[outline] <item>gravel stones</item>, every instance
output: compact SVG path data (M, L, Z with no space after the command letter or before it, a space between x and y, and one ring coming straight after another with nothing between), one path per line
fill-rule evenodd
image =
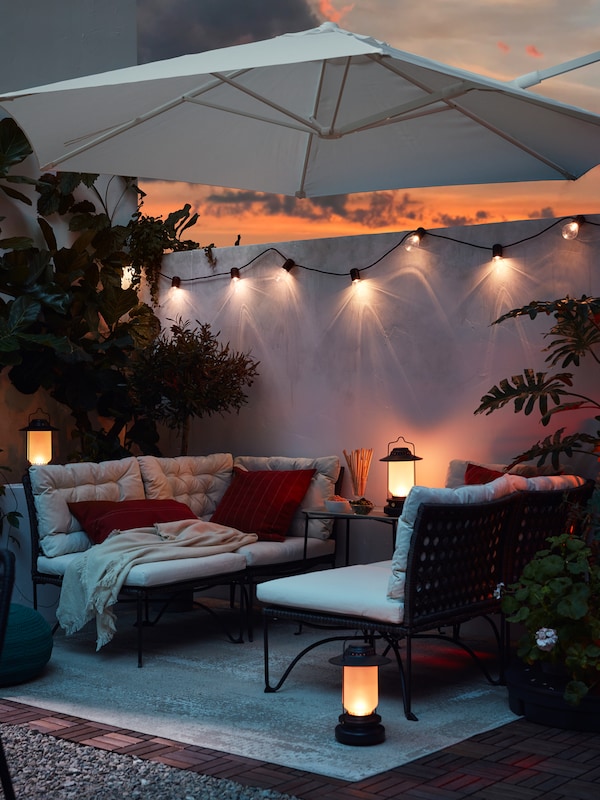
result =
M268 790L244 786L229 780L221 779L171 767L158 763L70 742L31 730L25 725L0 725L0 731L16 795L21 800L147 800L295 800L289 796Z

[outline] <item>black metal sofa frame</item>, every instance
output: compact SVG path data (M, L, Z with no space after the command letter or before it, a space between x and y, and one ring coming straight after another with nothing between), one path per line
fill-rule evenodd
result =
M253 641L253 608L257 582L277 577L298 574L314 568L333 568L335 564L335 549L328 555L307 557L307 537L305 532L304 543L304 558L293 561L277 562L257 567L248 566L243 570L215 575L209 579L167 583L150 587L123 586L118 599L123 602L134 602L136 607L137 651L138 667L143 666L143 649L144 629L157 623L168 608L183 598L187 603L192 596L194 606L205 611L218 621L228 638L235 643L242 643L246 634L249 641ZM62 586L63 575L39 571L37 558L42 555L36 509L30 476L28 470L22 478L30 525L31 547L31 572L33 591L33 608L38 608L38 587L42 585ZM236 592L239 588L237 632L233 634L224 626L220 617L211 607L198 601L194 594L225 586L230 588L230 607L234 608ZM339 491L344 472L342 466L334 490ZM335 524L331 537L335 539ZM151 614L151 609L159 609Z
M558 535L574 525L573 507L584 505L591 496L595 484L588 480L583 486L562 491L526 491L488 502L459 505L424 503L418 510L408 556L404 602L404 618L402 624L390 624L374 618L321 612L305 608L268 604L263 607L265 692L277 692L301 658L316 647L331 641L347 641L351 639L382 642L386 653L393 650L399 670L405 717L410 720L417 720L411 708L412 644L414 639L436 637L461 647L477 662L490 684L503 684L510 644L510 630L502 615L496 589L500 583L509 584L519 576L523 566L544 543L548 536ZM354 631L353 635L329 636L306 647L292 660L277 683L271 684L269 664L269 626L275 620L287 620L318 629ZM498 651L498 677L494 679L477 654L461 636L461 625L476 618L486 618L494 633ZM404 642L404 657L400 651L400 642ZM499 614L499 624L493 619Z

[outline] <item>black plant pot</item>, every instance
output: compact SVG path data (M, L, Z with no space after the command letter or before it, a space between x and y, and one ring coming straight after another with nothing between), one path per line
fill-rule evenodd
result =
M531 666L520 664L512 664L507 671L506 678L509 696L509 707L513 713L535 723L562 729L595 732L600 732L600 696L588 695L576 706L564 700L563 695L566 679L560 676L553 676L543 672L539 665Z

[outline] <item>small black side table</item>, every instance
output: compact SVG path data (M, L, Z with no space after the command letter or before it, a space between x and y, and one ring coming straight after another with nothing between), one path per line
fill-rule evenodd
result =
M395 547L395 537L398 517L389 516L385 514L382 507L374 507L368 515L356 514L352 512L345 513L331 512L324 508L303 509L303 513L305 517L305 539L307 535L309 520L313 519L332 520L345 520L346 554L346 566L350 565L350 544L351 522L356 521L372 521L386 524L391 527L392 539L392 545L391 549L392 555Z

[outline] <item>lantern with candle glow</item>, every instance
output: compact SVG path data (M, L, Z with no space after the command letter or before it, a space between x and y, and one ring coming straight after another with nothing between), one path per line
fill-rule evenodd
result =
M343 666L342 687L342 700L343 712L339 717L339 722L335 730L335 739L342 744L365 746L381 743L385 740L385 729L381 722L381 717L376 712L378 704L378 667L390 661L383 656L377 655L372 644L364 643L359 645L349 645L344 651L343 655L330 659L330 663Z
M422 458L416 456L414 444L406 441L401 435L395 441L388 443L388 455L379 460L388 464L387 485L388 497L384 512L388 516L400 516L407 494L416 483L416 472L415 463ZM412 451L407 447L391 447L401 440L407 445L412 445Z
M26 437L27 459L30 465L44 465L50 463L53 456L52 437L52 433L58 429L51 425L49 415L40 408L29 416L29 421L27 426L19 429L26 432ZM45 414L47 419L36 415Z

